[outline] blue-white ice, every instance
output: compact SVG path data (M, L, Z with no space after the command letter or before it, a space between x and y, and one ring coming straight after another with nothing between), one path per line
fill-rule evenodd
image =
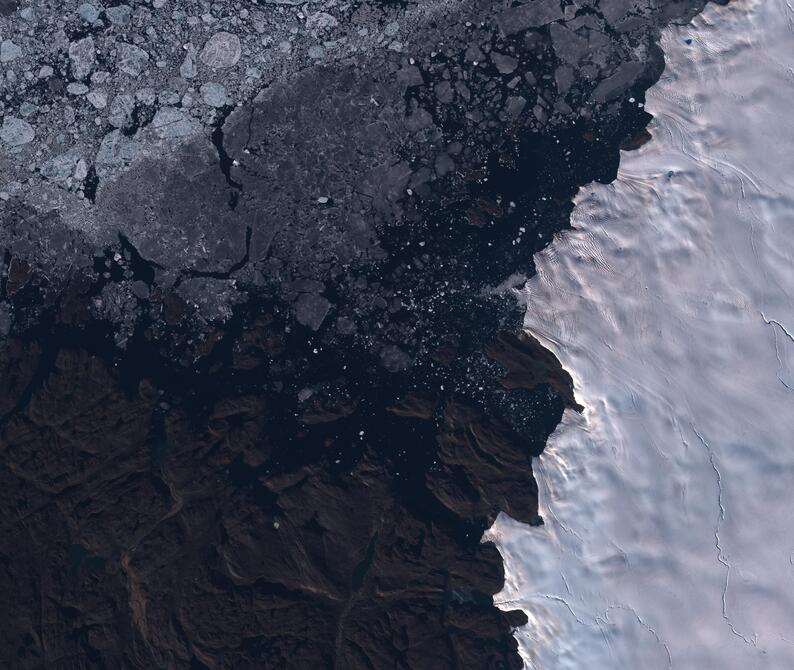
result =
M531 529L502 516L490 532L505 558L508 580L498 600L503 608L526 609L531 623L517 632L528 669L653 669L784 670L794 668L794 208L794 8L784 0L738 0L727 7L712 5L690 26L669 29L662 41L669 65L661 81L648 94L654 140L636 152L624 154L617 182L583 188L574 215L575 230L563 235L537 259L540 273L527 285L527 326L557 354L575 380L577 399L588 408L582 417L569 412L536 465L545 527Z

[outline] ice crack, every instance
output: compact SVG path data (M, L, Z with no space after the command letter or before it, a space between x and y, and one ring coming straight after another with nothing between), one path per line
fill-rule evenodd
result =
M761 315L766 324L773 326L778 326L787 337L790 341L794 342L794 337L782 323L775 319L770 319L766 317L763 311L761 311Z
M785 367L782 358L781 360L780 349L778 343L776 326L780 329L785 336L794 343L794 337L782 323L774 319L768 319L765 315L763 311L761 311L762 318L766 324L772 327L775 338L775 347L776 357L780 368ZM781 378L780 373L777 373L777 379L789 390L794 391L794 388Z
M720 535L721 526L725 519L724 492L722 476L720 470L718 469L713 449L692 424L692 429L707 452L710 464L715 474L718 492L719 517L714 531L715 545L717 552L717 560L727 569L722 594L722 616L734 635L740 638L748 645L756 646L756 636L748 637L737 630L728 614L727 601L727 596L732 568L722 547Z
M608 612L615 609L631 612L635 617L640 625L651 634L659 645L663 647L666 653L668 661L668 670L672 670L672 656L669 647L659 635L656 630L647 623L633 607L623 604L613 605L608 607L604 614L596 618L597 621L607 623Z

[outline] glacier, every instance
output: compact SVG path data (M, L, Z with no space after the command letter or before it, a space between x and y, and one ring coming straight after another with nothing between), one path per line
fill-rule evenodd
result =
M690 24L666 29L662 42L668 64L661 79L646 95L653 139L636 151L623 153L618 178L609 185L594 184L579 190L571 228L535 257L538 271L521 292L527 304L525 327L555 353L574 379L577 400L587 409L580 415L569 410L535 466L544 526L529 528L502 514L485 536L496 543L505 560L506 583L496 602L503 609L523 608L531 622L516 632L526 667L532 670L717 668L731 670L794 668L794 374L794 144L791 127L794 104L794 6L788 0L737 0L724 7L712 4Z

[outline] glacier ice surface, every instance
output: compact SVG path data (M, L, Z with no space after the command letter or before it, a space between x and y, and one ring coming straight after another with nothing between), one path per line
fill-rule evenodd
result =
M791 111L794 107L794 6L785 0L739 0L723 7L712 4L690 25L669 28L662 39L668 65L660 82L647 93L653 139L636 152L624 153L617 181L580 190L573 226L537 257L538 273L526 286L526 327L555 352L574 378L577 400L587 408L581 417L569 411L535 466L544 526L532 529L501 515L488 534L504 555L507 577L497 601L504 609L524 608L531 622L517 632L526 667L541 670L711 668L737 670L794 668L794 270L794 140Z

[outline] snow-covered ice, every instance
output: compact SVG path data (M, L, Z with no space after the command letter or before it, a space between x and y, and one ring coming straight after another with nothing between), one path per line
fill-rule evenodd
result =
M541 670L711 668L738 670L794 668L794 206L794 7L785 0L738 0L724 7L711 4L690 26L669 28L662 39L668 65L661 81L647 95L654 139L636 152L624 153L618 178L613 184L587 186L578 195L573 226L537 258L539 273L528 283L526 328L546 343L572 374L584 416L568 413L535 466L545 526L531 529L502 515L489 533L506 559L507 583L496 599L504 609L525 608L531 623L517 632L527 667Z

